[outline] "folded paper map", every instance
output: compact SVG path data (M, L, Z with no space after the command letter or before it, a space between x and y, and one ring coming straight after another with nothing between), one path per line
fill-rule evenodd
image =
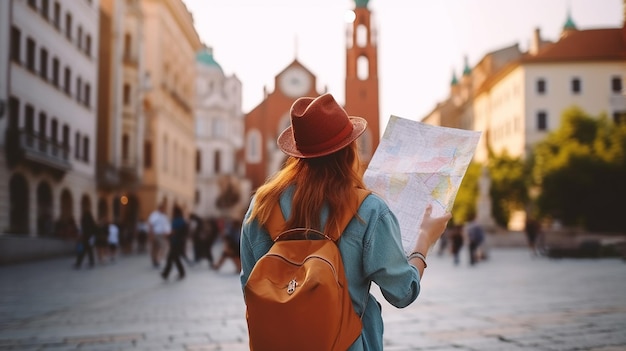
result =
M435 126L391 115L383 136L364 174L364 181L369 188L384 199L399 221L404 251L409 255L414 249L423 215L428 204L433 206L432 216L440 216L452 210L455 198L462 180L475 151L481 132Z

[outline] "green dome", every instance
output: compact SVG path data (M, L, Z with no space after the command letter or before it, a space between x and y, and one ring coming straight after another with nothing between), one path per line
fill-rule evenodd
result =
M465 61L463 73L464 77L466 75L470 75L471 73L471 69L469 65L467 56L466 55L464 61Z
M205 47L197 53L196 57L196 61L200 63L210 67L214 67L218 68L222 73L223 71L220 65L214 60L213 55L212 48Z
M355 4L357 8L367 8L367 7L369 0L355 0Z
M566 21L563 27L563 30L577 30L577 29L576 25L571 16L570 12L568 10Z
M454 71L452 73L452 79L450 84L453 86L458 84L458 80Z

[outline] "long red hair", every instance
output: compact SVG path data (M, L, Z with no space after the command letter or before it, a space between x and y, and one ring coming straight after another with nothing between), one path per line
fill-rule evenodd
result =
M325 229L326 235L340 230L338 222L344 209L350 207L353 202L357 201L357 189L366 189L359 171L359 161L356 142L352 142L349 146L329 155L311 159L288 157L285 166L256 191L254 206L249 221L256 219L263 226L268 222L272 208L279 200L280 196L289 186L294 185L295 191L292 203L292 212L286 223L287 228L305 227L321 230L320 215L324 205L328 206L329 215Z

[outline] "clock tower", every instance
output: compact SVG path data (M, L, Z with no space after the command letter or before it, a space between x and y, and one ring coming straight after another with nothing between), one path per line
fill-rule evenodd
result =
M354 21L348 25L346 43L346 65L345 108L348 114L365 118L369 124L365 133L358 139L360 156L364 166L368 164L379 143L380 133L379 98L379 89L377 55L377 36L373 27L371 11L367 8L368 0L355 0Z
M315 97L320 95L316 88L316 77L296 59L275 76L274 84L275 88L272 92L264 91L264 100L247 114L245 118L244 147L242 158L244 160L246 176L251 181L252 189L256 189L264 183L266 179L281 168L287 156L277 147L276 141L279 134L290 125L290 107L296 99L303 96Z

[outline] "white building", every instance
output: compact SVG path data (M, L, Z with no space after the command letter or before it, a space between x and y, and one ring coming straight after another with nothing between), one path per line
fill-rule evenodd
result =
M242 150L244 143L244 115L242 111L242 92L241 83L235 75L226 76L221 67L214 59L212 49L205 46L197 55L196 102L195 112L197 148L196 161L196 184L195 213L202 217L214 217L228 215L237 217L243 214L248 203L247 195L250 191L249 182L244 179L244 172L243 165L238 162L238 153Z
M95 202L95 161L98 58L97 54L99 13L98 0L61 1L57 0L10 0L2 2L2 22L2 52L8 53L9 60L6 72L5 94L8 110L0 121L0 233L37 237L66 238L75 237L67 225L71 220L78 221L82 209L92 208Z

